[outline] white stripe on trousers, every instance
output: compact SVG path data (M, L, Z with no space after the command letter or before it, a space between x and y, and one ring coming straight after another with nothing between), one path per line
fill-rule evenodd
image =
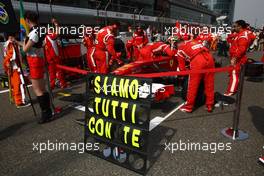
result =
M94 55L95 49L94 47L90 56L92 61L93 66L96 67L96 66L93 55ZM88 52L88 51L87 50L87 52Z
M230 90L231 93L233 93L236 85L237 83L236 70L233 70L232 73L232 82Z
M21 72L19 72L21 82L20 86L20 89L22 97L22 103L25 103L25 97L26 99L25 94L25 88L24 90L25 81L23 76Z

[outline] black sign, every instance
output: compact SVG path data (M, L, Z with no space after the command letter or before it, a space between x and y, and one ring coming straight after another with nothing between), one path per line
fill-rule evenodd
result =
M18 32L19 30L19 25L16 18L12 4L10 0L0 0L0 32Z
M147 169L148 146L149 128L150 120L152 80L132 77L128 77L97 74L89 74L87 81L87 97L86 106L85 129L85 143L99 143L99 150L95 151L86 151L109 161L139 173L144 174Z

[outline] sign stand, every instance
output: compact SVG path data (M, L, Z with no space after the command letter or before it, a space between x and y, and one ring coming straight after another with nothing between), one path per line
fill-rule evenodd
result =
M152 97L151 98L152 80L133 77L131 77L97 74L89 74L87 77L86 91L85 130L84 141L86 145L98 146L97 149L89 150L86 147L86 152L123 167L143 175L145 175L150 167L150 163L148 159L149 155L149 133Z
M242 65L239 79L239 87L236 99L236 105L233 118L233 126L230 128L224 128L221 132L224 136L230 139L235 140L246 140L249 136L247 133L241 130L240 131L238 127L239 125L240 111L241 107L241 103L243 92L244 79L245 73L245 65Z

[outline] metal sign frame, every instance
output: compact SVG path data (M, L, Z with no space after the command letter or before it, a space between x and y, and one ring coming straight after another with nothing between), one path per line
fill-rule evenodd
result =
M121 76L98 74L89 74L86 79L86 93L85 116L84 137L84 141L85 145L88 143L99 143L99 150L94 150L90 151L86 150L86 152L108 161L138 173L144 175L146 174L150 166L149 159L148 161L149 153L149 128L151 117L151 108L152 96L151 92L152 88L152 79L144 79L135 77ZM115 97L103 94L96 94L93 88L94 84L94 80L97 75L104 79L106 76L111 84L114 78L115 79L120 81L120 79L131 80L137 80L140 86L147 85L150 91L148 95L143 98L138 95L138 99L134 100L127 98ZM139 113L137 108L135 111L136 117L134 123L130 121L124 121L120 119L116 118L106 117L100 114L99 115L95 113L94 103L95 97L105 98L106 99L134 104L135 104L142 109ZM103 119L104 123L111 123L114 127L113 133L114 139L108 139L95 134L91 133L88 128L88 122L92 117L97 120L99 119ZM140 131L140 137L138 142L141 147L137 148L132 146L128 141L124 142L124 130L123 130L125 126L130 128L130 132L135 129ZM127 133L126 137L132 141L132 135ZM141 121L136 118L141 116L145 119ZM117 109L117 116L121 116L119 111ZM93 109L93 112L90 110Z

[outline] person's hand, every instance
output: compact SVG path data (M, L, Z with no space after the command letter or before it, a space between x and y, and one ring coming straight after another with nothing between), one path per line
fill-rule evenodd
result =
M231 65L234 66L236 65L236 58L232 58L231 61Z

